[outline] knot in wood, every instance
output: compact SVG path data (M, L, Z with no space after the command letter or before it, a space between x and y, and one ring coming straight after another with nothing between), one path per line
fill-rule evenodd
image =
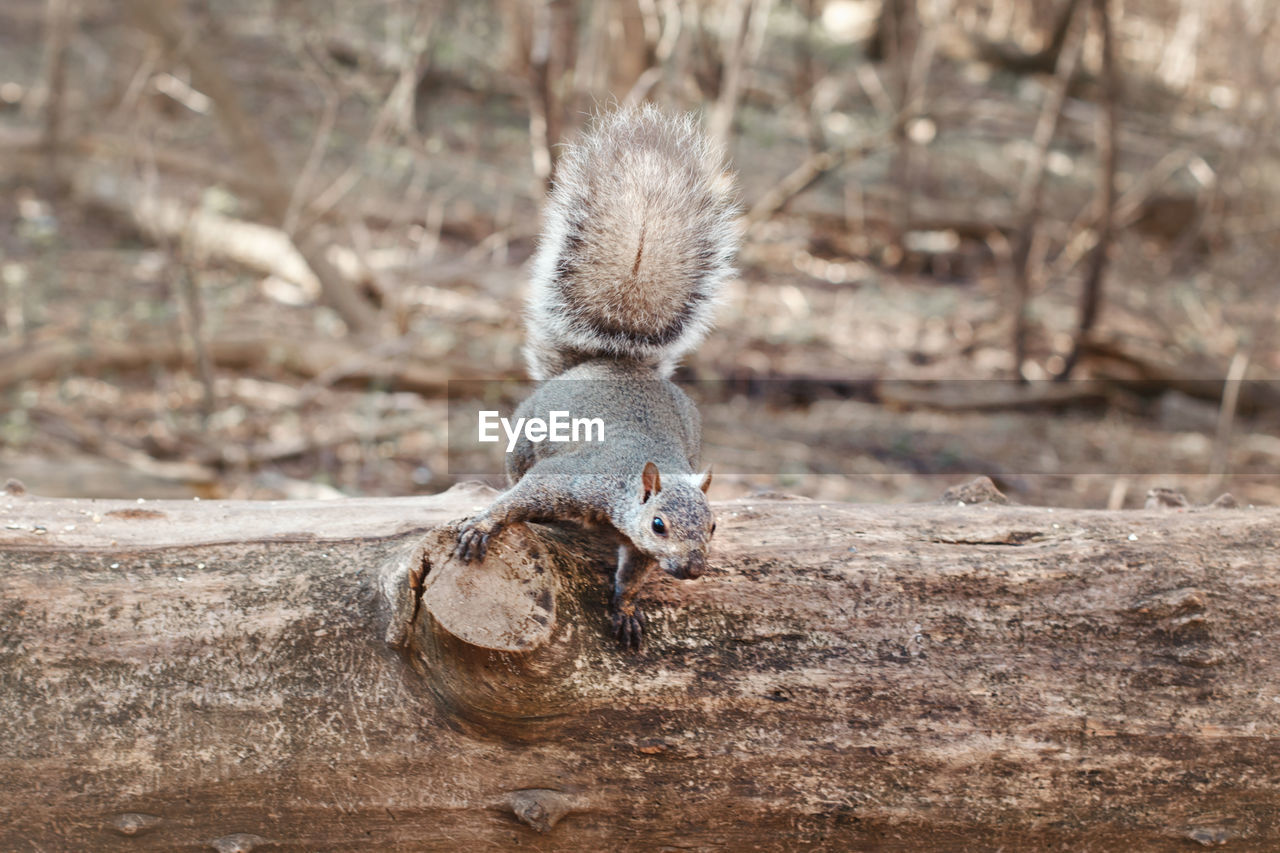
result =
M547 833L567 814L575 809L575 798L551 789L524 789L512 792L508 795L507 802L518 819L540 833Z

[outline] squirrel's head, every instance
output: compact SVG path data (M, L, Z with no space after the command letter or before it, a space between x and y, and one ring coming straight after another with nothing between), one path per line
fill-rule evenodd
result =
M715 529L715 522L705 494L711 483L711 472L670 478L664 487L657 466L652 462L647 462L641 474L641 502L628 534L636 548L655 559L665 572L677 578L690 579L700 577L705 567L707 545Z

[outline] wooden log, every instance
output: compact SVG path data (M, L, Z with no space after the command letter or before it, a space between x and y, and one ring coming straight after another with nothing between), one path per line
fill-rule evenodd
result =
M473 485L433 497L277 503L76 501L0 494L0 850L169 850L744 849L1189 849L1196 842L1260 851L1280 846L1280 566L1280 510L1258 508L1105 512L972 504L857 506L772 497L716 503L719 525L707 574L695 581L656 580L648 591L649 633L639 654L618 652L607 630L604 554L579 532L542 525L508 530L483 565L461 565L450 556L450 522L487 503L493 492Z
M365 386L376 383L429 396L444 396L453 377L469 378L464 368L452 372L401 352L379 355L353 348L340 340L315 337L309 339L266 336L262 334L228 334L213 338L207 343L210 360L218 367L245 370L264 370L273 368L317 380L331 375L333 384ZM51 379L65 375L100 375L109 372L181 367L194 361L189 348L178 340L155 337L138 337L128 341L59 339L41 341L29 346L0 351L0 390L25 382Z

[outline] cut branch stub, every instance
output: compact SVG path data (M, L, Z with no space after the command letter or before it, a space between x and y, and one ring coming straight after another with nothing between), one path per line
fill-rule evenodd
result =
M411 659L448 711L460 718L508 736L529 737L544 733L560 719L580 711L590 689L578 675L583 667L580 658L601 644L595 632L580 632L580 625L600 623L604 613L583 617L584 601L569 588L583 585L568 583L561 575L576 576L580 563L521 525L514 525L492 539L483 562L467 563L455 557L456 527L440 528L391 567L383 591L395 603L396 622L386 636L391 643L407 647Z
M542 554L525 527L515 527L508 534L497 538L484 562L469 564L450 555L456 535L451 528L427 557L431 569L422 582L421 608L438 623L438 628L468 645L503 653L526 653L546 644L555 626L555 581L539 562ZM440 564L441 551L447 556Z

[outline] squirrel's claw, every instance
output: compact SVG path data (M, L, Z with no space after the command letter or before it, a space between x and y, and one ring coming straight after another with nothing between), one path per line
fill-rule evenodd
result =
M495 531L494 527L479 519L472 519L465 523L459 531L454 556L464 562L475 561L484 561L490 538Z
M615 636L622 648L634 651L638 651L641 645L645 618L642 611L633 607L630 613L616 611L612 617L612 623Z

